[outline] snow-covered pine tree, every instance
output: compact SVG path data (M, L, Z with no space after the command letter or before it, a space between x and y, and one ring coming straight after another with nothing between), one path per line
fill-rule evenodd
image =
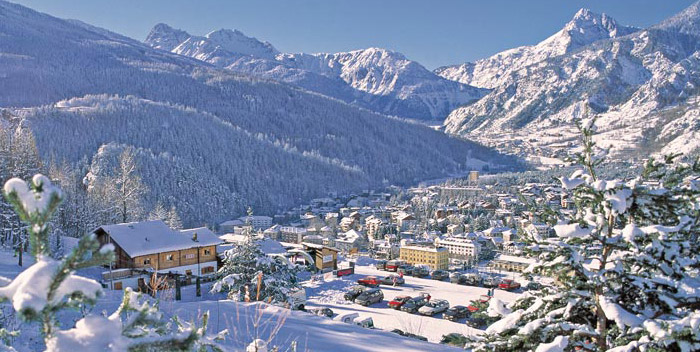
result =
M50 221L62 200L62 192L44 176L37 173L29 184L18 178L9 179L4 187L4 195L14 207L22 220L28 224L32 253L36 258L36 263L22 272L13 280L0 277L0 301L10 301L14 309L23 320L40 322L47 350L55 352L80 350L93 351L192 351L222 350L216 342L226 331L214 336L206 336L207 313L203 317L203 327L198 328L192 324L187 324L174 320L175 325L163 323L162 316L156 306L140 299L140 295L126 289L122 305L109 317L91 314L77 321L74 328L63 330L58 315L60 311L93 303L102 292L102 287L97 281L76 275L76 269L103 264L114 259L113 247L109 244L101 247L94 234L83 236L71 253L61 260L50 258ZM7 337L18 334L0 328L0 341L8 341Z
M165 222L170 228L174 229L179 230L183 228L183 224L181 219L174 205L173 205L167 213L167 215L165 219Z
M299 269L285 259L269 257L262 251L259 244L253 236L252 226L248 223L244 231L246 242L224 252L224 265L218 270L222 277L212 288L212 292L227 292L230 299L241 301L262 301L284 303L288 303L290 292L301 288L297 275ZM252 214L249 208L248 212L249 218Z
M168 215L168 211L167 210L161 202L158 202L151 212L149 214L147 219L150 220L164 220L166 219Z
M487 334L468 344L466 348L488 351L532 350L541 351L700 351L700 293L698 243L691 241L699 232L700 192L700 161L692 164L675 163L672 156L661 162L650 160L641 175L627 181L602 179L596 170L603 160L593 141L594 126L592 120L578 124L582 133L583 151L576 156L581 169L561 179L562 187L571 192L576 208L575 213L551 212L542 215L555 223L556 238L531 237L529 250L538 260L528 270L534 273L552 276L556 279L555 287L526 294L508 307L512 311L487 329Z

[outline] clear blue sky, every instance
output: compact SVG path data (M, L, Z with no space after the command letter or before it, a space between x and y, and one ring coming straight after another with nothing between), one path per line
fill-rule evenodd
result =
M516 46L536 43L560 29L580 7L585 7L597 12L605 12L622 23L644 27L654 24L692 4L695 0L602 0L588 1L566 0L280 0L61 0L10 0L61 18L74 18L142 41L153 25L160 22L200 35L222 28L238 29L248 35L270 42L282 52L336 52L375 46L398 51L430 68L473 60Z

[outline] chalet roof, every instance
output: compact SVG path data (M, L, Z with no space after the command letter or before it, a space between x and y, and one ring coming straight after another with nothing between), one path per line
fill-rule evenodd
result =
M99 231L100 229L108 234L114 242L118 244L129 256L133 257L151 254L220 244L222 241L208 229L203 227L178 231L171 229L162 221L157 220L152 221L136 222L101 226L95 232ZM193 238L196 232L196 242Z

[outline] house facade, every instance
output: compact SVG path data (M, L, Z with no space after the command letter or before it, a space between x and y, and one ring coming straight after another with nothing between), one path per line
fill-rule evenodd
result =
M223 242L206 227L182 230L173 230L161 221L146 221L102 226L93 231L102 246L111 243L115 248L115 260L112 265L112 269L131 269L139 271L201 276L215 273L218 269L216 246Z

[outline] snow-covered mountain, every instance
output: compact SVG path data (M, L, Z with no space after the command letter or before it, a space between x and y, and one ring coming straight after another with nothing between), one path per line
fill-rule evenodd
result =
M210 33L203 37L186 35L184 31L172 28L164 24L157 24L146 38L146 43L156 48L191 57L234 71L287 83L381 113L416 119L442 119L454 108L474 101L486 94L487 90L443 79L416 62L409 60L402 54L384 49L374 48L334 54L281 54L271 45L246 36L239 31L221 30Z
M573 121L587 111L598 116L599 139L603 145L612 147L613 152L623 155L641 155L674 149L670 145L691 147L698 144L688 140L696 136L697 98L700 93L698 63L700 52L700 12L699 1L682 12L658 25L623 36L618 35L632 29L621 30L619 25L607 26L608 30L616 27L616 36L609 30L609 39L597 40L559 55L545 58L515 70L509 70L505 76L491 81L496 84L489 94L474 104L454 110L445 122L446 132L472 138L509 150L550 154L575 142L577 134ZM579 11L577 17L591 12ZM615 23L609 19L600 23Z
M142 43L81 22L58 19L9 2L0 1L0 101L2 126L19 126L32 128L41 156L47 160L87 163L92 174L109 173L109 166L126 146L136 147L144 181L151 190L147 204L158 201L177 206L186 224L212 223L240 215L249 204L262 214L332 192L344 193L391 184L405 184L446 175L465 166L473 155L484 161L507 162L513 161L474 143L452 138L426 127L366 111L330 98L276 82L234 73L195 59L152 48ZM229 44L239 43L234 34ZM169 46L172 42L162 40L160 45Z
M524 46L504 51L487 58L471 63L440 67L434 71L439 75L448 79L484 88L495 88L504 82L511 73L533 64L568 53L600 40L624 36L639 30L635 28L618 24L614 19L605 14L598 14L586 9L581 9L574 16L561 30L543 41L533 46Z

